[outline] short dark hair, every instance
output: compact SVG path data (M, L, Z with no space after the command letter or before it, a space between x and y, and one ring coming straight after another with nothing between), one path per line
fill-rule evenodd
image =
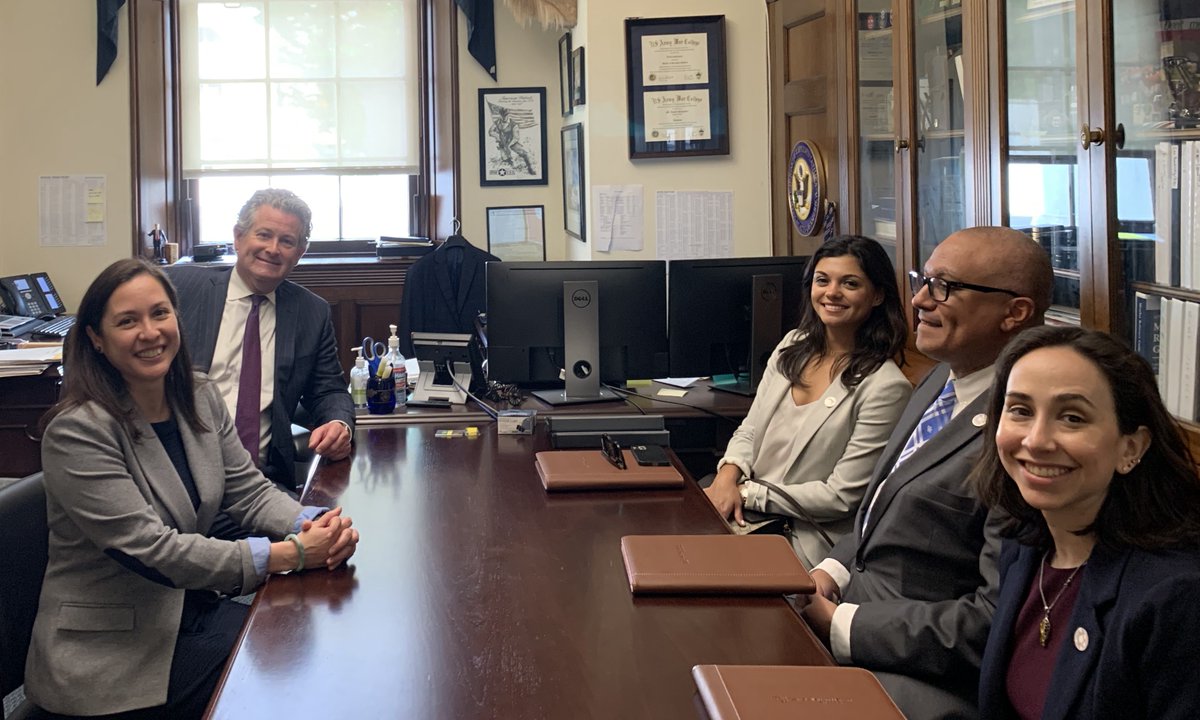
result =
M236 237L239 237L247 232L253 224L258 208L265 205L294 216L301 221L301 235L298 239L302 247L307 244L312 231L312 213L308 204L293 192L282 188L265 188L255 192L241 208L234 228Z
M1200 544L1200 482L1194 461L1177 422L1166 410L1156 386L1155 375L1148 362L1122 342L1107 333L1075 327L1049 326L1027 329L1011 340L999 357L989 403L983 450L969 479L986 505L1001 507L1013 517L1006 532L1027 544L1050 548L1052 541L1042 514L1026 503L1000 462L994 438L1004 405L1008 379L1017 360L1037 349L1065 346L1091 361L1102 373L1112 393L1119 431L1127 435L1144 426L1150 433L1150 444L1140 461L1126 475L1115 474L1094 523L1079 534L1095 534L1098 541L1109 546L1153 549Z
M120 421L132 438L139 439L140 435L133 420L134 410L124 379L103 354L94 347L87 334L89 328L98 335L102 335L102 319L110 298L119 287L141 275L149 275L161 284L176 314L178 306L177 292L160 268L139 258L129 258L114 262L101 272L86 290L76 313L76 321L64 341L64 377L63 392L59 402L46 413L42 420L43 430L57 414L92 401ZM165 380L165 388L168 402L195 432L207 431L196 412L194 379L189 357L180 327L180 347L168 370Z
M850 357L844 361L841 380L848 389L854 387L888 360L894 358L902 365L907 331L893 263L884 248L874 239L856 235L842 235L822 244L810 259L804 270L801 320L797 328L803 338L781 351L778 360L778 370L795 384L803 386L802 377L805 366L811 359L823 357L827 351L825 327L812 306L811 290L817 265L823 258L853 256L870 282L883 296L882 302L871 310L870 314L856 332L856 347Z

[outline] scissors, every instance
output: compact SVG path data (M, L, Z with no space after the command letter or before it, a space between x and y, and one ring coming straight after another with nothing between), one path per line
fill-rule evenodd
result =
M371 374L374 375L378 368L379 362L387 354L387 346L382 342L374 341L372 337L366 336L363 340L362 345L364 358L368 363Z

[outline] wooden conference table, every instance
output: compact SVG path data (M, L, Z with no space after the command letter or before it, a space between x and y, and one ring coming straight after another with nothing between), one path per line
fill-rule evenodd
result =
M479 438L437 439L434 424L359 429L352 459L319 467L307 497L308 503L343 504L363 538L350 568L273 577L257 595L242 635L208 711L211 718L284 717L506 719L579 718L681 718L702 716L690 671L695 664L831 664L831 657L782 598L633 597L628 589L619 548L620 536L641 533L723 533L726 529L693 481L682 490L546 494L534 469L534 452L550 448L543 422L533 436L496 435L494 425L481 425Z

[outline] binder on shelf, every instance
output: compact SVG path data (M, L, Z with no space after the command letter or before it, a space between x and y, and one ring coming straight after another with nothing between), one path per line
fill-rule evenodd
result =
M1164 285L1177 285L1179 280L1179 234L1178 229L1179 207L1179 145L1164 141L1156 144L1155 153L1155 189L1154 206L1156 245L1155 258L1155 282Z
M1134 348L1148 362L1155 373L1159 373L1160 359L1160 348L1161 296L1138 291L1135 295L1134 318Z
M1180 408L1177 416L1185 420L1197 421L1197 352L1200 347L1200 304L1189 301L1180 301L1183 306L1183 324L1179 398Z
M1193 273L1194 226L1193 209L1194 204L1193 199L1197 190L1195 182L1195 157L1191 142L1183 142L1180 147L1180 234L1179 239L1180 251L1179 255L1180 273L1178 285L1189 288L1195 287Z

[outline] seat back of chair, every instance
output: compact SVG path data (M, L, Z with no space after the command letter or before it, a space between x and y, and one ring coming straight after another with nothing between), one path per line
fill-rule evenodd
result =
M48 531L45 494L41 472L0 488L0 696L5 696L23 683L25 662L47 561Z

